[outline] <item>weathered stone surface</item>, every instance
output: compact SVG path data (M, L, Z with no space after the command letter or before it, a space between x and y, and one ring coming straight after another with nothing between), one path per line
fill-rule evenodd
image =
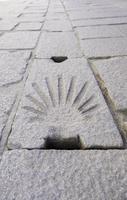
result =
M12 87L11 89L9 88L10 89L6 88L0 88L0 139L1 141L2 132L5 126L11 111L11 110L16 98L16 89L15 91Z
M18 22L12 22L8 20L9 21L5 20L2 20L4 21L0 21L0 31L9 30L13 29L17 23Z
M16 31L18 32L14 32L6 33L0 37L0 49L31 49L35 47L39 34L39 31L33 32L34 31L29 32L31 31L23 31L25 32L21 31Z
M106 18L121 17L125 17L127 16L126 11L127 10L120 10L120 9L115 11L109 10L108 12L108 9L105 13L102 8L102 11L101 9L100 9L99 9L95 11L93 10L89 11L87 10L83 10L69 11L68 13L71 20L86 19L91 19L102 18Z
M78 34L80 39L95 38L113 37L115 38L116 37L123 37L127 36L127 25L113 25L107 26L109 25L105 25L103 26L98 26L82 27L76 28L76 30Z
M8 85L20 82L23 78L24 73L26 70L27 64L27 60L28 60L30 56L30 52L26 51L27 52L22 51L20 52L16 51L18 52L0 52L0 87L3 86L8 86Z
M43 30L52 31L72 31L72 28L70 22L67 20L47 20L44 25Z
M117 129L99 88L85 59L73 59L57 64L52 61L43 59L45 60L35 60L34 64L32 68L32 72L27 82L24 94L13 124L12 132L9 138L8 145L9 148L44 148L46 144L45 138L51 137L52 138L61 138L65 139L72 138L80 138L82 144L82 148L95 147L122 147L122 142L121 137ZM39 92L38 85L39 87L42 92Z
M62 33L62 32L57 33L43 32L40 39L36 52L36 57L39 58L51 58L53 56L61 56L76 57L81 57L82 55L80 51L78 43L76 38L74 34L75 33L70 32L66 32Z
M31 14L24 14L19 17L19 21L29 21L32 22L30 21L35 22L43 22L44 20L45 13L42 14L38 13L38 14L33 13Z
M48 12L46 16L46 19L49 20L53 20L57 19L58 20L62 20L67 19L67 15L63 12L59 13L60 12Z
M28 22L30 23L20 23L16 28L16 30L40 30L42 25L42 23L38 22L30 22L32 23Z
M72 20L72 23L74 27L86 26L90 26L103 25L108 25L123 24L127 24L127 17L121 17L119 18L107 18L101 19L103 18L96 19L92 19L76 20Z
M82 40L81 42L81 46L84 52L84 55L87 57L103 57L112 56L127 55L127 47L126 43L127 41L127 37L122 37L124 38L110 38L94 39Z
M108 92L108 96L111 100L113 104L117 114L118 114L122 121L121 121L123 124L126 131L127 129L127 87L127 69L126 71L127 63L127 57L120 57L118 58L114 58L106 60L102 60L94 61L93 64L93 69L96 75L101 82L102 86L106 88Z
M40 200L44 199L49 200L63 200L67 199L76 200L100 200L104 199L113 200L123 200L127 199L127 155L127 151L112 150L104 151L96 151L98 150L90 151L43 151L35 150L31 151L25 150L12 150L14 151L5 152L0 166L0 188L1 200L33 200Z
M18 18L19 23L20 22L44 22L45 18L46 17L38 16L34 17L36 16L29 16L31 15L24 16L24 15Z

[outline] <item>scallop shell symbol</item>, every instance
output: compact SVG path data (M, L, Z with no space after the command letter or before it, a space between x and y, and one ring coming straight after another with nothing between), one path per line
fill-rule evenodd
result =
M37 83L32 83L32 86L41 101L34 97L34 96L29 95L25 96L29 99L29 101L33 103L34 107L28 106L24 106L23 108L30 112L31 112L35 115L30 119L33 121L35 120L44 121L55 123L57 122L57 125L62 126L69 124L70 121L72 123L71 124L80 122L86 118L84 116L90 112L94 111L97 108L98 104L94 104L93 106L92 102L94 98L94 94L89 97L83 102L81 101L85 94L87 89L87 82L85 82L74 97L73 99L73 95L75 86L75 77L73 76L71 77L68 89L65 93L65 101L64 105L62 102L63 96L63 91L64 85L62 76L58 76L57 79L57 88L58 97L55 97L55 94L54 94L48 77L45 77L45 82L47 87L48 93L48 95L45 95L45 94L42 90ZM56 103L55 99L58 98L58 102L56 105Z

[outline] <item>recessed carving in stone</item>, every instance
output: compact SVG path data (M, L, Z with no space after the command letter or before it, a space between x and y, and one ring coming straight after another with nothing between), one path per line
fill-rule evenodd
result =
M50 58L54 61L54 62L59 63L63 62L69 58L66 56L54 56Z
M45 77L45 81L49 95L48 96L41 90L40 86L36 83L32 83L32 86L41 100L40 102L37 98L36 98L30 95L25 96L38 108L36 108L29 106L24 106L23 108L31 112L36 115L35 120L42 120L40 121L46 120L50 115L51 119L56 118L58 122L59 120L67 118L74 120L78 120L82 118L86 113L93 111L97 108L98 104L92 105L92 101L94 97L94 95L92 95L86 99L82 104L81 100L85 94L87 88L86 88L88 83L86 81L77 93L75 97L73 98L74 89L75 85L75 77L72 76L68 89L66 92L66 95L65 102L62 101L63 96L63 92L65 93L64 89L62 76L58 76L58 88L56 88L58 95L56 98L54 94L51 86L51 82L50 82L48 77ZM63 116L62 118L60 117Z
M94 96L92 95L87 98L86 92L88 83L86 81L79 90L75 90L76 86L76 77L72 76L70 80L67 88L65 90L64 84L64 80L62 76L57 76L57 87L54 92L53 85L49 78L45 76L45 84L47 88L47 95L41 88L37 83L32 83L32 86L38 98L31 95L26 96L29 100L34 106L24 106L23 108L32 113L34 115L30 118L30 122L38 121L42 124L44 129L46 133L45 142L45 147L43 148L50 149L81 149L81 143L79 131L83 127L85 126L85 120L89 114L97 108L97 104L93 104L93 100ZM83 100L84 95L86 95L85 100Z

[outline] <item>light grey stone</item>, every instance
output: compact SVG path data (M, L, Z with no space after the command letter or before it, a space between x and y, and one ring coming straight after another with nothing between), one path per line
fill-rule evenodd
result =
M69 20L49 20L45 22L44 25L43 30L52 31L72 31L72 28L70 23Z
M1 200L33 200L40 200L44 199L49 200L63 200L67 199L76 200L100 200L104 199L113 200L127 200L127 194L127 151L125 150L111 150L103 151L96 150L92 151L45 151L35 150L31 151L25 150L12 150L4 153L0 167L0 188Z
M72 23L74 27L78 27L82 26L86 27L84 26L89 26L104 25L108 25L123 24L127 24L127 17L121 17L117 18L106 18L102 19L104 18L95 19L91 19L77 20L72 20Z
M16 30L40 30L42 25L42 23L38 22L30 22L32 23L28 22L30 23L20 23L16 28Z
M9 88L0 88L0 140L1 142L1 138L3 130L6 124L12 108L14 103L16 99L16 89L15 91L12 87L11 89Z
M49 58L53 56L60 56L77 57L81 57L82 55L79 46L78 42L74 34L75 33L69 32L59 32L57 33L43 32L40 38L39 43L37 49L35 53L37 58Z
M15 27L17 23L18 22L5 21L7 20L3 21L5 20L1 21L0 22L0 31L4 31L13 29Z
M39 15L35 16L37 15L31 15L33 14L29 15L31 14L27 15L29 14L25 15L26 16L22 15L19 19L18 17L18 22L44 22L45 18L44 16L37 16Z
M126 131L127 129L127 88L127 57L120 57L118 58L113 58L106 60L102 60L94 61L93 64L93 70L94 70L97 77L99 77L99 78L103 84L103 87L107 88L108 94L119 116L124 124Z
M127 25L106 25L104 26L96 26L86 27L82 27L76 28L76 31L80 39L94 38L98 38L113 37L126 37L127 35Z
M81 42L81 46L85 56L90 58L95 57L101 57L114 56L127 55L127 47L126 43L127 41L127 37L122 37L124 38L108 38L94 39L82 40Z
M16 116L8 142L8 146L10 149L17 148L45 148L45 138L51 137L52 138L61 138L65 139L72 138L78 138L79 135L82 144L82 148L97 147L122 147L122 140L106 104L101 92L85 59L73 59L57 64L50 61L45 60L35 60L32 68L31 74L28 79L22 100L18 110ZM41 98L38 96L38 86L42 92L39 93L43 93ZM37 101L33 99L37 99Z
M28 60L30 56L30 52L26 51L27 52L22 51L20 51L15 52L0 52L0 87L3 86L8 86L8 85L20 82L23 78L23 76L26 70L27 64L27 60Z
M10 32L6 33L0 37L0 49L31 49L35 47L36 45L37 40L39 35L39 31L33 32L35 31L19 31L15 32Z
M49 20L53 20L57 19L58 20L62 20L67 19L67 17L66 13L62 12L61 13L53 12L48 12L46 16L46 19Z
M104 18L108 18L119 17L123 17L127 16L126 11L127 10L122 11L124 10L110 11L111 10L104 12L102 8L102 10L98 9L100 10L93 11L95 10L91 10L87 11L89 10L83 11L85 10L81 11L83 10L73 11L69 11L68 13L71 20L85 19L89 19Z

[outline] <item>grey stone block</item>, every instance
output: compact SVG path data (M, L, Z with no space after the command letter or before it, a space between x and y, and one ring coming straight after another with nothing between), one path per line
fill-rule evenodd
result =
M80 57L82 56L81 52L79 48L78 42L74 34L75 33L69 32L65 32L63 33L59 32L57 33L43 32L40 38L40 40L37 49L35 53L37 58L49 58L53 56L61 56L76 57Z
M107 18L101 19L103 18L96 19L92 19L76 20L72 20L72 23L74 27L86 26L90 26L103 25L111 25L115 24L113 25L118 24L127 24L127 17L118 17L116 18Z
M39 35L39 31L33 32L34 31L29 32L31 31L18 31L16 32L11 32L6 33L0 37L0 49L31 49L35 47L36 45L37 40Z
M17 83L21 81L26 70L27 64L27 60L28 60L30 56L30 52L26 51L27 52L22 51L18 51L16 52L0 52L0 87L3 86L9 86L11 84Z
M72 28L70 23L69 20L48 20L46 21L45 22L43 28L43 30L52 31L72 31Z
M32 23L28 22L30 23L20 23L16 28L16 30L40 30L42 25L42 23L38 22L30 22Z
M0 195L1 200L33 200L40 200L44 199L49 200L63 200L67 199L76 200L100 200L104 199L113 200L123 200L127 199L127 155L127 151L112 150L104 151L96 151L98 150L90 151L43 151L35 150L31 151L25 150L12 150L14 151L5 152L0 166Z
M122 37L124 38L110 38L94 39L82 40L81 42L81 46L85 56L90 58L93 57L101 57L114 56L127 55L127 47L126 43L127 41L127 37Z
M24 94L13 124L12 131L8 141L8 146L10 149L19 148L44 148L49 138L58 140L61 144L61 138L69 141L74 137L78 144L80 143L81 148L98 147L122 147L123 143L120 135L118 131L99 88L85 59L73 59L57 64L52 61L43 59L45 60L35 60L32 68L31 74L27 82Z
M76 31L80 39L95 38L99 38L112 37L116 38L114 37L126 37L127 35L127 25L109 25L111 26L106 25L104 26L96 26L86 27L82 27L76 28ZM117 38L116 39L117 41Z

